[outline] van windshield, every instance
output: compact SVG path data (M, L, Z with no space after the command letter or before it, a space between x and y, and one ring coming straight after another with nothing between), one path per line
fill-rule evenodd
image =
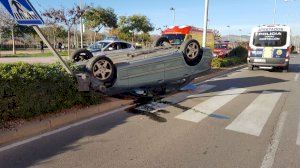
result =
M286 45L287 41L287 32L281 31L264 31L262 32L256 32L254 35L253 41L253 45L257 47L281 47Z
M185 35L183 34L164 34L163 37L165 37L169 40L171 44L176 45L181 45L183 42L185 38Z

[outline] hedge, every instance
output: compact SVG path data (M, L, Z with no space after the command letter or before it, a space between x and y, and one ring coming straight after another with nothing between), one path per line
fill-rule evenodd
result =
M216 68L227 67L238 65L242 64L247 63L247 54L248 52L246 48L240 46L236 48L235 48L228 54L229 56L225 58L214 58L212 61L212 67Z
M51 112L73 107L75 105L90 105L100 103L102 97L97 93L90 92L88 93L77 92L76 79L65 72L59 64L44 65L40 64L30 65L32 64L19 63L14 64L0 64L0 126L3 127L5 122L20 119L27 119Z

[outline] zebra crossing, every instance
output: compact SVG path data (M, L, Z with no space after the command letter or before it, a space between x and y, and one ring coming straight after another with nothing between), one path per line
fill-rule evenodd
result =
M241 94L247 93L248 88L231 88L227 90L221 92L191 107L182 108L181 106L176 106L176 104L189 100L198 98L202 98L207 97L206 92L216 88L216 86L212 85L203 84L198 86L196 90L192 92L182 92L165 98L160 101L162 102L152 102L148 104L138 107L142 111L146 111L152 113L162 110L166 110L174 108L178 108L184 111L179 114L174 116L175 119L193 123L199 123L205 119L209 117L220 118L225 119L230 118L217 114L213 114L217 111L222 109L222 107L238 99ZM243 134L259 137L263 130L271 115L283 94L282 92L270 91L263 91L240 112L224 129L225 130L231 131ZM300 146L300 115L299 117L299 121L297 141L296 144ZM238 114L238 111L234 112Z
M261 133L263 128L271 114L282 94L283 93L279 93L269 92L265 91L260 95L242 112L226 129L242 133L244 133L256 136L260 136Z
M247 89L242 89L232 88L230 89L225 91L216 96L211 98L204 102L181 114L175 117L175 118L189 121L197 123L201 121L216 111L223 106L228 103L235 98L244 92Z
M264 127L272 113L276 105L280 99L283 93L278 92L264 91L252 102L248 106L248 107L241 112L225 129L236 132L256 136L260 136L261 133ZM231 102L236 98L248 90L244 88L231 88L231 89L224 91L217 95L203 102L202 102L188 110L174 117L177 119L183 120L196 123L200 122L214 113L225 105ZM200 98L200 95L196 96ZM299 142L300 144L300 137Z

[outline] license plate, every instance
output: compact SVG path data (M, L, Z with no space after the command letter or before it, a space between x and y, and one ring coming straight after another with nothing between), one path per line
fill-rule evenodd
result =
M264 59L254 59L254 62L259 63L266 63L266 60Z

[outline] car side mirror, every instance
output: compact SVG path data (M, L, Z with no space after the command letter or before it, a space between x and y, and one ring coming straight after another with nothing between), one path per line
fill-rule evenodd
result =
M109 51L113 51L115 49L113 47L109 47L108 49Z

